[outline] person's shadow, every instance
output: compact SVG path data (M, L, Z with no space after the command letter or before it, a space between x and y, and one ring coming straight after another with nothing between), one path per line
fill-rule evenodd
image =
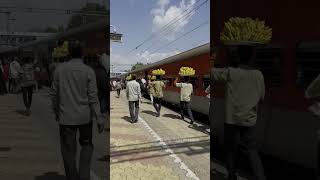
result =
M163 117L165 117L173 119L181 119L181 116L173 114L164 114Z
M141 112L147 114L154 116L157 116L157 113L149 110L146 110L144 111Z
M129 116L125 116L120 119L122 119L130 123L132 122L131 118Z
M36 176L34 180L66 180L66 177L62 175L60 175L56 172L48 172L40 176Z

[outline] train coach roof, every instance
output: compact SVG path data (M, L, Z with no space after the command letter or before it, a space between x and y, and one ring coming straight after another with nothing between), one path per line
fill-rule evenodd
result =
M149 65L146 65L140 68L130 72L128 73L133 73L159 66L166 64L167 64L184 60L190 58L195 57L201 55L205 53L209 53L210 51L210 43L206 43L206 44L199 46L181 53L164 59L160 61L153 63Z

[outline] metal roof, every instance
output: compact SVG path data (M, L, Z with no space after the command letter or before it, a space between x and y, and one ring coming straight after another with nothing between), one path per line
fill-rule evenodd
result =
M109 18L105 18L96 22L91 23L72 29L69 30L65 32L48 36L35 41L29 42L21 45L17 47L12 48L1 51L0 52L1 53L12 51L15 51L21 48L31 47L34 46L45 43L53 42L57 40L62 38L66 38L71 37L71 36L81 34L90 31L101 30L106 29L106 32L109 28L109 25L108 27L109 22Z
M210 43L206 43L206 44L199 46L189 50L173 56L166 58L162 60L149 65L144 66L140 68L130 72L128 73L133 73L144 70L170 63L181 61L207 53L210 53Z

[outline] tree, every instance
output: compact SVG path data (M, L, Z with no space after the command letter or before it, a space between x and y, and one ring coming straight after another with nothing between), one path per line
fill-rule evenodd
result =
M81 25L91 23L101 19L105 18L105 16L100 16L94 15L94 16L78 14L76 14L72 16L68 24L67 30L68 29L70 29L81 26ZM88 3L79 11L81 12L79 13L96 14L106 15L107 13L106 7L97 3Z
M146 64L140 63L142 62L137 62L136 64L132 66L131 71L135 70L144 66Z
M55 33L64 32L64 26L62 25L58 25L58 27L49 26L43 29L39 28L32 28L28 30L28 32L32 32L47 33Z

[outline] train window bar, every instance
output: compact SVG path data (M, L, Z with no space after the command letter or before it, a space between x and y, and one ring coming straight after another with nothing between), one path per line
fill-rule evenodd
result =
M256 68L262 72L266 81L269 81L271 86L275 87L279 87L281 83L281 70L283 67L282 62L283 64L283 60L282 49L280 48L273 48L267 47L269 48L260 48L256 49L256 54L255 61L254 63Z
M297 64L297 69L296 84L298 87L307 88L308 85L319 75L320 71L320 46L317 44L311 44L305 43L298 46L296 54Z
M210 79L210 75L208 74L209 75L204 75L203 78L203 90L206 90L207 88L210 84L211 80Z

